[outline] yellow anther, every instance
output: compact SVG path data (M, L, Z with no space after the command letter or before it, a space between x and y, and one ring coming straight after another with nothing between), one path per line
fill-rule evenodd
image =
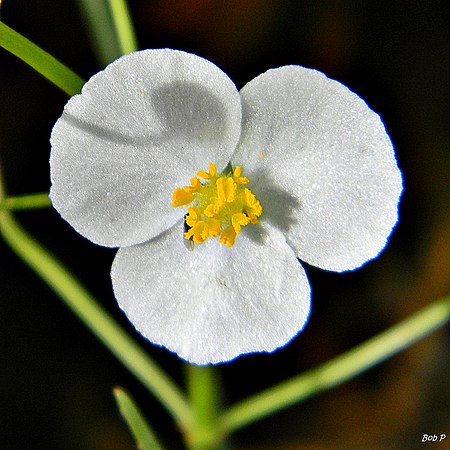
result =
M190 179L191 186L187 187L186 188L191 192L197 192L202 189L202 185L199 179L195 177L194 177Z
M215 164L211 163L209 163L209 172L207 172L200 170L197 172L197 176L202 178L205 179L210 179L216 176L217 170Z
M211 177L212 177L216 176L217 170L216 165L212 163L209 163L209 172Z
M246 214L242 213L234 213L232 217L231 222L234 229L237 234L239 234L241 230L241 227L244 226L248 225L250 221L249 217Z
M221 222L217 219L209 219L208 222L209 233L210 237L215 237L219 235L221 231L222 227L221 226Z
M260 203L256 198L256 196L247 188L243 190L243 196L244 202L246 209L246 211L258 217L262 214L262 208Z
M220 205L225 202L229 203L233 202L235 198L236 186L232 178L223 176L218 179L216 183L217 189L217 194Z
M246 225L257 223L262 213L262 206L250 189L243 187L249 182L248 178L242 176L243 170L240 166L218 175L216 166L210 162L208 172L200 170L190 181L190 186L175 189L172 202L173 207L188 205L185 221L185 230L184 237L194 243L199 244L210 238L219 237L219 243L230 247L234 245L237 236ZM201 181L197 177L201 178L205 181Z
M210 220L196 222L185 234L185 239L191 239L198 244L203 242L209 237L215 237L219 235L221 231L221 222L216 219L208 219Z
M241 175L243 170L241 166L237 166L234 171L233 174L233 178L236 183L240 185L244 185L249 183L249 179L246 177L242 177Z
M184 189L180 188L176 188L174 192L173 193L171 206L174 207L182 206L186 205L190 203L194 200L194 197L192 193Z
M199 208L195 207L189 207L188 209L188 213L185 219L186 223L189 227L193 227L200 219L200 215L201 215Z
M220 236L219 241L220 243L229 247L232 247L235 243L235 241L237 234L232 226L228 226L222 233Z
M218 214L218 213L220 209L218 205L216 204L210 204L205 208L204 213L206 216L211 218L212 217Z
M246 187L243 191L243 196L244 202L246 206L251 206L257 201L255 195L247 188Z
M240 185L245 185L249 183L249 179L246 177L240 177L236 179L235 178L235 182Z
M193 241L198 244L203 242L208 238L209 234L207 224L203 221L199 221L188 231L184 234L186 239L191 239L191 237Z

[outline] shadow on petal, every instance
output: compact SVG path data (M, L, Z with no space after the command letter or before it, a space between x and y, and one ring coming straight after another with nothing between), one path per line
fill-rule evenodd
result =
M195 83L190 83L177 81L165 84L151 91L151 100L153 109L157 117L170 136L201 142L217 142L217 136L224 135L227 130L227 112L220 98L207 89Z
M152 135L133 136L117 131L113 129L86 122L86 121L76 117L68 112L65 112L61 119L73 127L83 132L92 137L97 138L103 141L109 142L114 144L139 147L154 146L156 147L169 139L166 138L165 133L156 133Z
M283 189L270 178L264 170L260 170L252 175L252 180L256 180L256 185L254 191L261 203L263 208L262 222L267 221L282 232L287 233L293 225L297 223L298 214L295 212L302 207L300 199L291 193Z
M148 114L148 122L158 121L162 130L156 133L134 136L103 126L87 122L66 111L61 118L73 127L89 135L105 141L121 145L129 145L138 147L147 146L157 147L173 140L184 139L188 141L213 144L225 136L228 129L228 116L225 106L219 97L215 95L212 91L197 84L177 81L172 83L168 83L152 90L149 98L150 106ZM126 113L124 113L123 121L127 120ZM141 111L144 116L146 111Z
M266 240L267 236L267 231L260 225L262 224L256 224L258 225L253 226L255 225L248 226L242 229L242 234L248 237L250 240L259 245L263 245Z

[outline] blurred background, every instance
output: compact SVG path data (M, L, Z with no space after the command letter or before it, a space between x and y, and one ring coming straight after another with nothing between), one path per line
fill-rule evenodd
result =
M340 275L306 267L313 290L313 308L309 326L288 346L272 355L250 355L220 367L225 402L229 404L334 357L409 315L450 291L450 214L449 210L450 76L450 11L442 1L364 1L230 0L140 0L129 1L141 48L177 48L203 56L220 66L239 87L267 69L290 64L315 68L348 86L381 115L394 143L406 187L401 204L401 219L384 254L361 270ZM135 397L168 449L181 449L181 440L169 416L42 282L0 240L0 449L128 450L135 447L116 409L111 391L116 384L125 387ZM239 449L413 449L431 445L421 443L422 435L447 433L450 443L447 333L442 329L406 351L348 383L248 427L233 435L231 442ZM67 99L65 95L16 58L0 48L0 160L9 195L49 191L49 134ZM96 58L77 0L4 1L1 19L61 60L86 79L101 68ZM109 272L115 251L95 246L76 233L55 211L50 209L16 214L28 231L59 257L131 334L136 334L118 309L112 293ZM141 340L143 346L178 382L183 383L183 365L177 357Z

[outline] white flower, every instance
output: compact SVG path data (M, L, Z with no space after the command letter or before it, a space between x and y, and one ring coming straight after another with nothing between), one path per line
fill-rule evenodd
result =
M168 49L136 52L120 58L86 83L81 94L70 99L51 136L51 199L56 209L80 234L100 245L120 248L112 266L112 282L117 301L135 327L151 342L166 347L191 363L204 364L226 361L245 353L271 351L288 343L303 327L310 312L310 287L298 258L326 270L338 271L353 270L380 254L396 222L402 182L389 138L380 119L356 94L319 72L297 66L280 67L258 76L239 92L229 78L215 65L195 55ZM194 201L185 225L186 211L174 206ZM263 209L253 215L249 203L259 201ZM203 190L202 197L188 196L195 186ZM186 250L186 237L196 242L194 251ZM193 230L198 221L209 222L207 232L200 226ZM189 181L199 169L210 167L209 172L199 172L197 180ZM230 225L231 241L223 234ZM223 177L221 194L216 180ZM189 194L186 199L178 201L183 191ZM242 192L249 187L251 195Z

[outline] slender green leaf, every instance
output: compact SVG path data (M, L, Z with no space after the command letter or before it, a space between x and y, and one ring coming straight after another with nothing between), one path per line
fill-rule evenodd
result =
M12 53L66 93L70 96L79 93L84 83L83 79L52 56L26 38L0 21L0 46Z
M224 433L229 433L305 399L338 385L356 376L413 344L448 322L450 318L450 296L437 301L408 318L347 352L323 364L317 368L300 375L249 398L232 407L219 418L220 426Z
M0 200L0 210L27 210L34 209L47 208L52 206L49 198L48 193L38 193L34 194L25 195L17 196L11 196Z
M79 7L84 17L91 43L94 51L101 66L105 66L123 54L117 36L114 22L111 13L109 5L109 0L78 0Z
M193 412L185 397L178 387L170 378L117 323L79 282L53 255L30 236L15 220L10 212L0 210L0 234L13 251L50 287L96 336L148 389L159 400L178 422L181 429L186 430L191 429L193 422ZM0 201L4 198L3 185L0 177Z
M102 66L106 65L124 54L137 50L137 43L134 28L126 0L79 0L79 6L84 16L94 49L98 59Z
M133 24L126 0L108 0L120 48L121 48L122 54L126 54L136 50L138 47Z
M117 386L113 391L120 413L126 422L130 431L134 438L138 449L143 450L163 450L163 448L157 439L155 434L143 416L137 405L130 395L123 389Z

